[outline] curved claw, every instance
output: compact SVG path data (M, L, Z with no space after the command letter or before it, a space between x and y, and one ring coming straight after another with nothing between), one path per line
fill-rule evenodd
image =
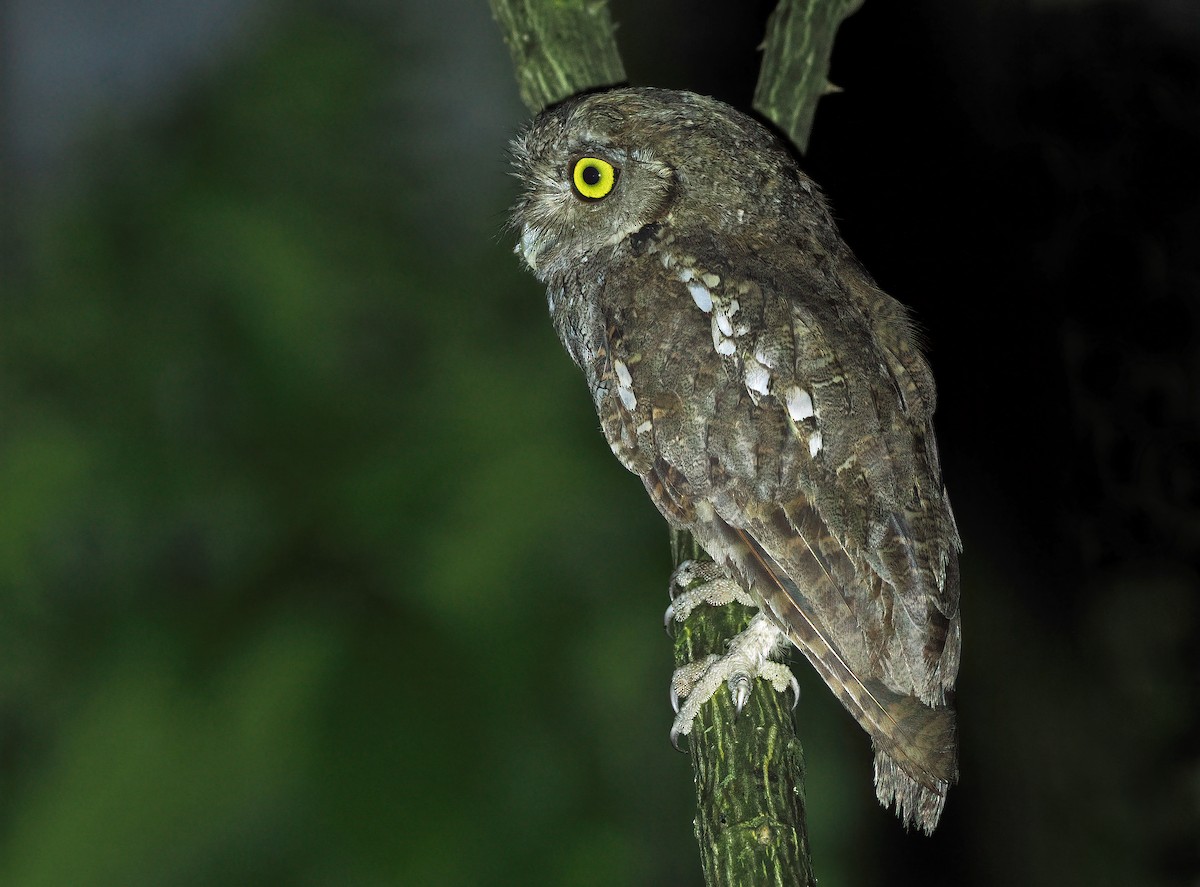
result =
M670 637L672 634L672 623L674 622L675 616L673 603L667 607L664 616L664 629Z
M735 718L739 716L750 696L751 690L751 684L749 676L744 673L738 673L731 677L729 681L733 696L733 702L735 710Z
M798 704L800 697L800 687L796 678L793 673L791 676L790 687L793 697L793 701L790 709L794 712Z
M681 748L679 742L679 738L681 734L678 729L672 727L670 734L670 741L673 748L677 751L683 753L687 753L685 749Z
M678 714L680 707L679 695L675 687L673 681L670 687L670 698L673 709L676 714Z

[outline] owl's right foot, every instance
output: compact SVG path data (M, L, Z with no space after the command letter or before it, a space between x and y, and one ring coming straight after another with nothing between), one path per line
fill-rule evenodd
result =
M772 654L788 645L786 637L765 614L759 612L747 627L730 641L728 651L724 656L712 655L685 665L675 671L671 684L671 702L677 714L669 734L672 744L678 750L680 736L689 734L699 709L724 685L728 687L735 709L735 715L740 713L749 697L755 677L766 679L778 693L792 689L793 707L799 696L798 683L787 665L770 659ZM749 594L714 563L689 561L681 565L672 576L671 591L683 588L667 610L665 620L669 624L673 621L682 622L700 604L722 606L735 601L753 607L757 605Z

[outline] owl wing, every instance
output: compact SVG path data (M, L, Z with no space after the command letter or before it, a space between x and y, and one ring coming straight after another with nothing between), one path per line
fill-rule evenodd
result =
M742 281L724 274L707 318L696 318L697 304L653 324L658 348L645 359L652 342L629 343L620 338L621 323L610 324L617 352L635 352L643 366L636 387L643 410L619 423L605 422L606 431L649 426L653 441L638 441L636 466L656 504L669 519L692 530L702 545L749 587L875 741L878 792L885 803L896 800L903 816L931 829L957 768L954 716L944 697L958 670L957 532L943 491L930 422L932 383L905 326L879 333L858 303L867 297L888 299L876 290L852 291L832 277L805 268L786 274L786 260L743 269ZM734 330L735 354L717 352L718 328Z

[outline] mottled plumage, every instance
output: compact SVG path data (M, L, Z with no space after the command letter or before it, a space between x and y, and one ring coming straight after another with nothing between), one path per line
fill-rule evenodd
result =
M818 190L766 128L716 100L683 92L624 88L570 101L539 116L515 145L515 160L526 190L514 213L523 260L546 286L550 312L563 344L587 377L603 429L617 458L642 480L656 505L671 523L688 529L800 649L874 741L876 786L881 803L895 802L901 817L931 832L940 815L948 785L957 780L955 718L951 703L960 650L958 535L941 477L932 425L936 389L905 309L877 287L844 244Z

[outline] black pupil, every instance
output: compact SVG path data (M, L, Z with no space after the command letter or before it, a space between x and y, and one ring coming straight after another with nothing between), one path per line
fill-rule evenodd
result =
M584 168L581 176L586 185L593 186L598 184L601 178L601 170L595 165L589 165Z

